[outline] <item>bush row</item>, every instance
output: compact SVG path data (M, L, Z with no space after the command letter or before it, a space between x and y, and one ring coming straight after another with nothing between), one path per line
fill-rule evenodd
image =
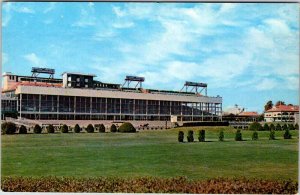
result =
M250 130L257 131L261 131L266 130L264 131L275 130L297 130L299 129L299 125L296 123L295 125L291 124L287 124L281 125L277 123L275 126L273 123L269 125L266 123L262 126L261 124L257 122L254 122L250 124L249 129Z
M198 138L199 142L205 142L205 130L202 130L198 131ZM241 130L237 130L234 137L235 141L243 141ZM187 142L194 142L194 131L190 130L188 132L187 138ZM183 131L179 131L178 134L178 142L184 142L184 133ZM292 136L288 129L286 129L284 134L283 137L285 139L292 139ZM275 131L270 129L269 140L275 140ZM218 136L219 141L224 141L224 132L223 130L219 132L219 138ZM257 131L254 131L252 134L252 140L258 140L258 135Z
M113 123L110 128L110 132L111 132L133 133L137 131L131 123L123 123L118 129ZM17 131L17 127L14 123L10 122L5 122L1 124L1 133L4 134L15 134ZM100 133L104 133L106 129L104 125L103 124L99 124L94 126L90 123L85 129L87 133L91 133L95 132L95 129L100 131ZM68 133L73 128L71 128L64 124L64 125L61 126L59 130L63 133ZM40 125L36 124L33 129L33 133L37 134L41 134L42 132L42 128ZM19 128L19 134L26 134L27 132L27 128L23 125L22 124ZM76 133L80 133L80 132L84 128L82 128L77 124L76 124L72 130ZM46 127L47 133L54 133L55 129L53 125L49 125Z

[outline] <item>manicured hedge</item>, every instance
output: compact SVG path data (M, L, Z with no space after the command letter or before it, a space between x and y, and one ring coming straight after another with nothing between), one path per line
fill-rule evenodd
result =
M119 128L118 131L124 133L135 133L136 131L136 130L132 124L127 122L123 123Z
M41 126L37 124L34 126L34 130L33 130L35 134L41 134L42 130Z
M19 134L27 134L27 128L23 125L21 125L19 129Z

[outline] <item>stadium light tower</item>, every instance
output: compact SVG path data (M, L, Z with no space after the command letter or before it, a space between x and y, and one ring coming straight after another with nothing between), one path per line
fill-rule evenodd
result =
M188 88L191 87L193 88L189 91L192 92L194 90L195 93L198 93L198 92L198 88L202 88L200 92L199 92L200 94L204 89L205 91L205 96L207 96L207 85L206 83L202 83L192 82L186 81L184 85L180 91L182 91L185 87L185 91L188 92Z
M137 82L134 88L136 88L139 84L141 89L142 87L142 82L146 81L145 80L145 79L144 77L130 76L126 76L124 84L123 83L122 88L127 84L128 89L129 87L131 82Z
M49 74L49 79L54 78L55 70L56 69L42 68L36 67L32 67L31 73L32 71L32 77L36 77L40 74Z

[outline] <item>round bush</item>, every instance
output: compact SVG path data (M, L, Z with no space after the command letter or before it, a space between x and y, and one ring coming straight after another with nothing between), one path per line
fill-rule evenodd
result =
M285 138L283 139L292 139L292 135L290 133L288 129L286 129L283 137Z
M7 122L2 122L1 125L1 134L6 134L6 130Z
M7 123L2 123L2 129L3 127L2 133L5 134L15 134L17 130L17 128L15 124L11 122L5 122Z
M113 123L110 128L110 131L113 132L117 132L117 128Z
M295 130L295 128L293 124L289 124L288 127L289 130Z
M275 130L275 127L273 123L271 125L270 123L269 129L271 130Z
M287 124L285 124L282 126L282 130L286 130L284 131L288 130L288 128Z
M80 133L80 127L77 123L74 128L74 132L76 133Z
M124 133L135 133L136 131L136 130L131 123L126 122L124 123L119 127L118 131Z
M224 141L224 133L222 129L219 134L219 141Z
M184 140L184 132L183 131L179 131L178 134L178 142L183 142Z
M277 124L275 129L278 130L282 130L281 125L279 124Z
M94 132L94 128L92 124L89 124L86 129L87 133L93 133Z
M41 134L42 130L41 126L37 124L34 126L34 128L33 132L36 134Z
M64 133L68 133L68 126L64 124L61 128L61 132Z
M193 133L194 133L191 129L190 131L189 129L187 138L188 142L193 142L194 140Z
M199 137L198 138L199 142L205 142L205 130L200 130L199 133Z
M47 133L54 133L55 131L54 126L50 124L47 128Z
M99 132L100 132L104 133L105 131L105 126L102 124L100 124L99 128Z
M23 125L21 125L19 129L19 134L27 134L27 128Z
M269 131L270 129L270 128L266 122L263 127L263 128L265 131Z
M254 131L252 135L252 140L258 140L258 135L257 131Z
M259 131L263 130L262 125L261 124L257 122L253 122L252 124L251 122L249 129L253 131Z
M270 131L269 140L275 140L275 131L273 130Z

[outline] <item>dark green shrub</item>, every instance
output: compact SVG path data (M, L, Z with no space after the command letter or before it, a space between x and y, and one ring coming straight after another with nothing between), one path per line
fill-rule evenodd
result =
M270 125L270 130L275 130L275 127L273 123L271 124Z
M275 131L273 130L270 131L269 140L275 140Z
M238 141L242 141L242 135L241 130L237 130L235 136L235 140Z
M1 125L1 134L6 134L6 130L7 122L2 122Z
M117 128L113 123L110 128L110 131L113 132L117 132Z
M252 124L251 122L249 129L253 131L259 131L263 130L263 128L261 124L257 122L253 122Z
M100 124L99 127L99 132L103 132L104 134L105 130L105 126L102 124Z
M5 122L7 123L2 126L4 126L3 133L4 134L15 134L17 130L17 128L15 124L11 122Z
M87 133L93 133L94 132L94 128L92 124L89 124L86 129Z
M178 134L178 142L183 142L184 140L184 132L183 131L179 131Z
M80 133L80 129L81 130L79 125L77 123L74 127L74 132L76 133Z
M278 130L276 131L282 130L281 125L279 124L277 124L275 129Z
M131 123L126 122L124 123L120 126L118 130L119 132L128 133L132 133L136 132L136 130Z
M288 131L288 127L287 124L285 124L282 126L282 130L286 131L287 129Z
M295 130L299 130L299 125L296 123L294 127L295 127Z
M193 142L194 140L193 133L195 133L191 130L188 131L187 141L189 142Z
M199 133L199 137L198 138L199 142L205 142L205 130L200 130Z
M23 125L21 125L19 129L19 134L27 134L27 128Z
M289 130L295 130L295 128L293 124L289 124L288 127Z
M266 122L263 127L263 130L268 131L270 130L270 128Z
M284 139L292 139L292 135L290 133L288 129L286 129L284 135L283 134Z
M224 141L224 133L222 129L219 134L219 141Z
M258 135L257 131L254 131L252 135L252 140L258 140Z
M41 126L37 124L34 126L34 130L33 130L35 134L41 134L42 130Z
M64 133L68 133L68 126L64 124L61 128L61 132Z
M54 126L50 124L47 128L47 132L50 133L54 133L55 131Z

